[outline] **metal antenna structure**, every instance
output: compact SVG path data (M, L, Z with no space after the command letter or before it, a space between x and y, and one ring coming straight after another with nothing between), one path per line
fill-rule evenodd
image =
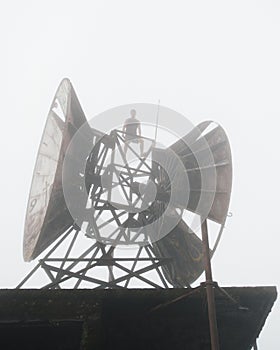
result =
M138 153L139 139L127 144L125 132L117 129L105 133L89 125L70 81L64 78L56 93L47 120L37 157L26 214L23 251L25 261L40 259L31 272L23 279L17 288L26 288L39 271L43 272L45 280L41 287L47 289L74 288L126 288L133 287L164 288L188 288L205 270L210 324L215 326L211 331L212 349L218 349L213 291L214 287L210 260L218 245L228 212L232 179L232 168L230 146L226 135L221 126L211 121L202 122L182 138L166 148L156 147L154 139L141 136L146 149L144 156ZM215 243L209 249L208 230L214 225L218 228ZM199 224L195 231L187 221L188 214L198 219ZM130 160L125 151L125 147L130 155ZM158 125L159 109L158 103L157 120ZM155 139L158 126L156 124Z

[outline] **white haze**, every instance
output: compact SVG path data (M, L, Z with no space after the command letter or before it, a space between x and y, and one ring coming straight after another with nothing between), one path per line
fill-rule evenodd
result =
M52 1L11 0L1 3L1 91L1 200L0 283L2 288L13 288L33 265L22 262L22 240L25 210L34 163L46 116L55 91L61 79L66 76L71 79L88 118L109 108L122 104L137 102L157 103L159 97L162 104L183 114L190 115L194 124L207 119L217 120L225 129L231 141L234 165L234 183L230 211L234 214L228 221L220 246L213 260L214 277L221 286L243 286L280 285L279 262L279 183L280 175L279 152L280 82L280 51L279 47L280 25L280 2L275 0L197 1L122 1L75 1L67 0ZM259 349L274 350L279 347L280 306L277 301L259 338Z

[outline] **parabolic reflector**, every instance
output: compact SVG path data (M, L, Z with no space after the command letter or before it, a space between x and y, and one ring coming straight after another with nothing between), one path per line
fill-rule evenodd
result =
M212 220L220 224L224 224L228 210L232 184L232 163L230 145L226 134L221 126L211 121L207 121L200 124L183 138L170 147L180 158L186 170L189 186L190 195L186 209L197 214L204 215L205 203L208 205L207 212L207 218Z
M34 171L26 213L24 232L23 253L25 261L30 261L34 259L52 243L69 227L73 224L73 219L68 210L64 198L62 186L62 168L64 156L67 148L72 138L76 132L86 121L86 119L75 92L69 79L64 79L59 86L51 106L48 116L39 148ZM89 125L86 131L91 132Z
M179 194L183 186L188 186L189 195L186 207L177 195L178 201L174 208L183 208L199 217L199 221L210 220L220 225L220 231L214 249L218 241L224 225L228 212L232 182L232 164L230 147L228 139L225 132L220 125L210 121L207 121L200 124L184 137L172 145L170 149L177 154L185 168L187 179L185 185L178 181L171 181L172 179L167 178L162 168L158 167L158 178L162 185L162 190L165 194L165 196L158 197L158 201L154 204L159 207L169 201L169 194L171 186L175 187L175 191ZM184 220L181 220L176 227L165 236L159 240L152 243L156 254L159 257L169 256L173 261L162 268L166 279L175 287L182 287L187 286L194 282L204 270L202 241L195 234ZM168 156L168 153L164 149L159 155L166 159L165 169L174 167Z

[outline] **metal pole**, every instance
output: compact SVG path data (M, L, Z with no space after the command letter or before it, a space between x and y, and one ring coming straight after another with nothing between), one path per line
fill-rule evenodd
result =
M156 144L157 135L158 127L159 115L160 101L159 99L158 101L158 105L156 119L156 124L155 137L154 141Z
M211 350L219 350L219 339L217 323L215 301L214 288L210 258L209 248L208 231L206 219L202 223L201 227L202 233L204 260L205 266L205 270L206 282L205 282L207 298L208 310L209 327L210 331L211 345Z

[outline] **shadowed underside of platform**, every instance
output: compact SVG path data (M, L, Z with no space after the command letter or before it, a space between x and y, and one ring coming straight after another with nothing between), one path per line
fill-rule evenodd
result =
M206 298L205 289L201 287L196 289L170 289L158 290L150 289L96 290L0 290L0 347L4 349L58 349L62 350L87 349L181 349L210 349ZM216 295L217 317L221 349L226 350L248 350L258 336L272 307L277 295L275 287L228 287L223 289L228 295L216 289Z

